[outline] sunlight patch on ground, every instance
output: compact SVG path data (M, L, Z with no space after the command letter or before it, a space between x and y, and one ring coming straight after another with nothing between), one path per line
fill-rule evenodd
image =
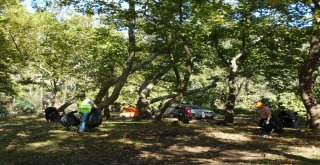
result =
M29 135L25 133L21 132L16 134L18 135L16 136L21 137L28 137Z
M170 155L165 155L160 153L149 151L141 151L141 153L137 156L142 159L146 159L153 160L153 162L161 161L166 160L171 160L171 159L175 160L177 159L177 155L174 154ZM185 164L225 164L220 161L214 160L214 158L207 158L209 159L203 158L187 158L189 157L182 154L183 151L180 151L181 153L178 159L181 159L181 161L179 164L183 164L184 161L185 163L185 159L188 159L188 163ZM175 163L171 163L174 164L176 164ZM176 163L177 164L179 163Z
M210 150L210 147L195 146L191 147L187 146L180 146L175 144L175 145L170 146L168 149L169 152L175 152L177 154L182 153L180 154L185 154L185 152L194 153L199 153L206 152Z
M164 160L163 156L161 154L153 152L147 151L141 151L141 152L138 156L138 157L148 159L163 160Z
M64 134L66 132L62 130L50 130L49 133L62 134Z
M52 141L46 140L48 141L39 142L31 143L27 144L27 148L32 149L30 150L41 148L48 146L50 146L54 144L54 142Z
M120 143L124 145L133 145L135 148L136 149L147 147L158 146L164 145L160 143L145 143L136 141L132 141L132 140L125 138L121 138L123 139L113 140L109 141L112 143Z
M289 148L287 152L289 152L291 154L297 154L304 157L311 159L319 159L320 161L320 147L310 146L312 147L308 146L309 147L304 146L300 147L293 146L289 147ZM301 154L302 153L304 154Z
M51 138L55 138L56 140L60 139L61 140L66 140L79 134L75 131L68 131L56 129L54 130L47 131L49 132Z
M274 154L259 152L246 151L232 150L225 150L221 156L220 155L220 160L228 161L237 160L242 160L251 161L264 159L269 160L279 160L282 158L283 160L283 156Z
M215 158L206 159L204 158L190 158L190 163L195 164L207 164L216 165L214 164L223 165L228 165L231 163L226 163L219 160L215 160Z
M251 139L241 134L237 133L238 134L231 133L215 132L211 132L206 135L213 137L212 136L219 139L227 140L238 141L243 142L247 142L251 141Z
M109 131L111 129L109 128L99 127L99 130L103 132Z
M20 119L28 119L35 118L35 116L33 115L31 116L18 116L15 118Z
M4 126L22 126L24 125L20 123L16 124L8 123L3 125Z
M14 151L18 146L18 144L14 143L10 144L6 147L7 152L8 151Z
M101 134L103 135L98 135L98 137L109 137L109 134Z
M122 138L122 139L115 140L112 142L118 142L126 144L131 144L135 143L131 140L126 138Z

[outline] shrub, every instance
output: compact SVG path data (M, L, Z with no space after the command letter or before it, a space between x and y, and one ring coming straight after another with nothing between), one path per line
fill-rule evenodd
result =
M36 109L34 105L29 101L23 98L19 97L16 100L16 101L14 105L14 109L18 111L20 111L24 113L35 113L36 111Z
M8 115L9 111L5 108L0 108L0 116L4 116Z

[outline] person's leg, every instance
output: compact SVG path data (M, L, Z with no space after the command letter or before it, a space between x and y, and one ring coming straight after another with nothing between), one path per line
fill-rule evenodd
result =
M259 123L259 127L263 127L264 121L264 119L260 119Z
M80 113L80 122L81 120L79 128L79 132L83 132L85 128L85 124L89 113Z
M260 120L261 132L261 136L262 136L266 135L267 131L266 130L267 126L266 123L266 119L262 119Z
M269 124L268 123L265 127L266 134L270 134L273 130L273 122L270 121Z

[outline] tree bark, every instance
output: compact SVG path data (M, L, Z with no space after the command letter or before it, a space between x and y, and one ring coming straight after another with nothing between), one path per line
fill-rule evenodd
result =
M100 104L105 96L106 99L108 99L108 90L118 82L118 78L112 78L110 79L104 83L102 85L100 88L98 93L95 98L95 101L94 101L96 104ZM151 62L157 57L160 55L158 53L154 53L156 54L153 54L146 59L140 63L132 67L130 74L132 74L136 71L142 68Z
M68 101L66 102L56 110L58 110L58 112L64 112L65 109L73 103L69 101Z
M243 56L244 53L242 52L240 53L239 53L234 57L232 59L230 63L230 70L228 78L228 85L229 91L228 96L228 100L225 111L225 115L224 122L227 123L234 123L234 110L236 102L236 90L237 92L236 83L236 75L238 71L238 67L237 62L239 58Z
M320 54L319 50L320 44L319 39L317 36L313 36L310 43L310 48L308 57L306 58L301 70L299 79L300 93L302 100L307 111L310 116L311 122L310 122L312 130L313 129L320 129L320 106L316 97L313 92L313 86L314 82L313 75L319 63L320 58Z
M320 19L318 15L316 14L320 12L320 7L318 2L314 1L315 6L313 9L313 16L314 20L313 31L313 35L310 41L310 47L308 55L304 62L304 63L300 72L299 79L300 94L305 107L307 111L310 116L311 122L311 128L315 130L320 130L320 105L313 91L313 87L315 79L314 80L313 74L317 68L319 64L320 58L320 39L319 35L320 29Z
M235 74L232 70L229 74L228 82L228 86L229 90L227 101L228 99L228 101L226 105L225 114L224 122L227 123L234 123L234 112L236 97L236 93L235 78Z
M122 72L122 73L118 79L113 91L112 92L111 96L106 99L98 105L98 110L101 111L104 109L106 110L104 114L107 119L111 117L110 116L108 109L110 104L112 104L119 96L120 92L124 85L132 69L134 63L136 52L135 52L136 47L134 30L135 28L135 14L136 16L135 9L135 2L134 0L130 0L129 2L128 0L129 6L129 12L130 16L128 18L129 25L128 26L129 47L128 48L128 59L126 63L126 67Z
M160 107L159 108L160 114L156 116L155 121L161 122L159 121L161 121L164 114L167 108L168 109L173 103L178 102L182 99L178 97L178 94L176 97L171 99L167 101Z
M103 98L106 96L108 97L108 89L116 83L116 79L114 78L115 79L111 79L106 82L103 84L102 85L99 91L96 96L94 101L96 104L100 104L101 103Z
M137 107L140 113L140 114L144 114L147 110L147 108L150 104L150 100L148 100L150 93L154 86L157 85L163 75L164 75L172 68L169 66L164 66L166 67L162 67L158 73L151 78L147 78L143 84L141 86L139 92L139 99L137 103Z

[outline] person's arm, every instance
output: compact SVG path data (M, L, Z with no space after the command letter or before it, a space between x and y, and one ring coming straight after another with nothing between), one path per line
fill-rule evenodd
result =
M96 104L94 102L93 106L94 108L98 108Z
M266 124L269 124L270 120L271 120L272 114L271 110L269 108L265 109L267 110L268 115L267 119Z
M90 99L89 103L92 107L97 108L98 108L96 104L91 100Z

